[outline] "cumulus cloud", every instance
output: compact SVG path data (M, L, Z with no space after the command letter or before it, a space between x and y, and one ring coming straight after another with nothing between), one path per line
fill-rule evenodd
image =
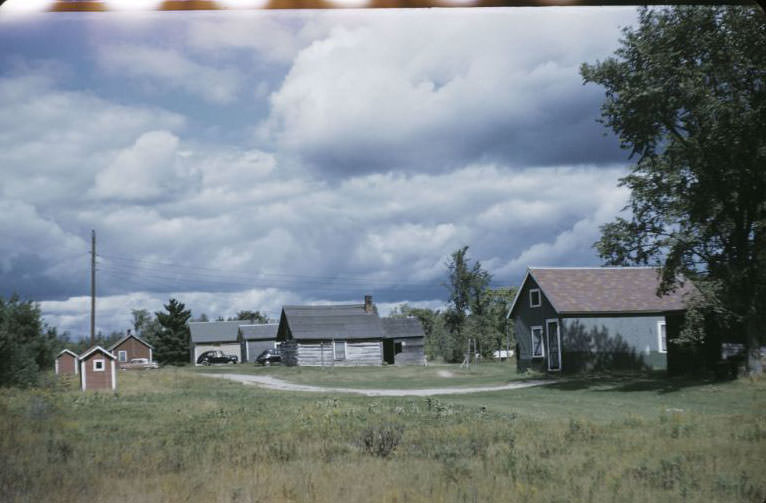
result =
M596 55L608 55L616 45L619 22L628 22L628 11L607 9L588 13L592 16L545 16L524 9L494 12L492 16L461 12L433 13L426 23L420 15L381 15L355 28L338 27L299 53L281 87L271 95L271 113L259 132L284 150L327 171L353 172L408 168L450 169L467 162L494 160L513 164L552 165L564 163L609 162L624 158L613 138L603 138L603 129L596 121L602 91L581 85L578 66ZM602 22L599 30L593 31L594 16Z
M87 332L88 240L91 227L98 232L98 324L104 332L128 327L131 307L157 310L173 295L200 314L231 316L239 309L261 309L275 314L283 303L360 301L364 294L373 294L383 312L402 302L438 308L446 295L442 284L448 255L465 244L494 276L497 285L515 285L527 265L592 265L598 262L590 245L597 239L599 225L612 219L628 196L614 186L625 171L595 123L599 91L581 87L576 66L609 53L617 38L616 24L633 12L607 9L565 11L560 17L517 9L510 11L380 13L375 16L327 14L310 21L303 15L264 16L263 33L248 33L248 23L218 15L192 18L188 26L169 23L185 36L180 44L164 40L153 50L124 30L113 40L100 28L95 61L86 56L69 70L36 63L0 74L0 163L3 167L2 199L0 281L7 293L14 289L42 301L48 321L79 333ZM238 76L210 96L204 84L236 64ZM271 89L268 110L253 107L253 116L227 121ZM243 141L244 132L258 125L263 142ZM145 25L141 36L163 29L162 18ZM146 88L163 90L152 96L156 106L145 106ZM122 86L123 69L141 86ZM268 49L298 33L290 47ZM261 89L244 89L263 73ZM107 73L78 80L103 68Z
M173 49L161 49L137 45L124 44L103 47L99 50L98 59L101 68L110 73L128 77L158 86L164 90L168 88L182 90L212 103L221 104L229 104L235 100L242 85L242 75L236 67L216 67L197 63L189 57Z
M226 318L235 316L240 310L259 310L272 318L278 318L282 305L300 302L300 298L293 293L269 289L250 289L233 292L213 292L179 291L153 292L137 291L127 294L103 296L97 300L96 329L105 333L132 328L132 309L145 309L151 312L161 311L170 298L180 299L195 318L204 313L211 319L215 319L219 316ZM69 331L76 339L86 335L89 325L90 297L82 296L59 301L44 301L40 303L46 322L62 331Z
M166 197L176 191L181 180L182 168L177 162L178 137L167 131L150 131L141 135L132 146L119 152L111 164L96 175L95 184L92 193L95 197L131 200L152 200L161 196Z

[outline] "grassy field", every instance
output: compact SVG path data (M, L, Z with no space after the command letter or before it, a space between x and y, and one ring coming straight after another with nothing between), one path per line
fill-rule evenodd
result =
M257 366L252 364L228 365L194 368L198 372L230 373L270 375L293 383L319 386L367 389L371 388L392 389L411 389L424 388L498 386L533 377L516 373L514 364L489 362L463 369L459 365L439 364L431 364L427 367L419 366L395 366L342 368L324 367L290 367L277 365L269 367Z
M0 389L0 498L4 501L378 501L382 502L455 501L620 501L762 501L766 496L766 380L745 380L723 383L669 381L651 377L579 379L531 389L434 398L367 398L353 395L276 392L205 377L187 368L119 374L119 393L80 393L73 383L55 383L38 390Z

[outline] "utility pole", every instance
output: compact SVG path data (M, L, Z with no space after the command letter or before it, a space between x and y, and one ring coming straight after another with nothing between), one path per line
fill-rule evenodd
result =
M91 347L95 345L95 310L96 288L95 276L96 264L96 239L95 230L92 230L91 242L92 246L91 251L91 303L90 326Z

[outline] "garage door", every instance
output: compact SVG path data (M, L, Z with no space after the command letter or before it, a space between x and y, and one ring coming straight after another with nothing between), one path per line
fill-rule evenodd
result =
M194 356L195 365L200 355L206 351L215 350L219 350L226 354L236 355L240 363L242 361L241 348L240 343L231 343L229 344L201 344L195 345Z

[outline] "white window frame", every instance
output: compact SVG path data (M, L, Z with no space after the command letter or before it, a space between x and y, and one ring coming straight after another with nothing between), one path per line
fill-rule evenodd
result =
M343 361L347 359L347 341L339 341L333 340L333 360L338 361ZM339 344L343 344L343 358L339 358L337 354L336 349Z
M561 340L561 336L560 332L561 324L559 319L545 319L545 324L546 340L550 343L550 335L548 331L549 324L554 323L556 324L556 341L558 349L558 368L555 369L551 368L551 362L549 357L548 362L548 370L552 372L560 372L562 368Z
M667 354L667 330L666 321L657 321L658 352L662 354ZM665 329L665 333L664 350L663 349L663 344L662 327L666 328Z
M539 288L537 289L530 289L529 291L529 295L530 307L532 308L541 307L542 303L542 295L540 290ZM533 301L533 292L537 292L538 299L538 303L536 305Z
M94 359L93 362L93 371L96 372L105 372L105 360L103 359ZM99 369L97 364L100 364L101 369L100 367Z
M531 326L530 328L531 354L533 359L545 357L545 349L544 340L545 334L543 326ZM539 330L540 338L540 349L541 351L539 355L535 355L534 350L535 346L534 341L534 336L535 330Z
M124 363L128 361L127 356L127 351L125 350L119 350L118 353L118 361L122 363Z

